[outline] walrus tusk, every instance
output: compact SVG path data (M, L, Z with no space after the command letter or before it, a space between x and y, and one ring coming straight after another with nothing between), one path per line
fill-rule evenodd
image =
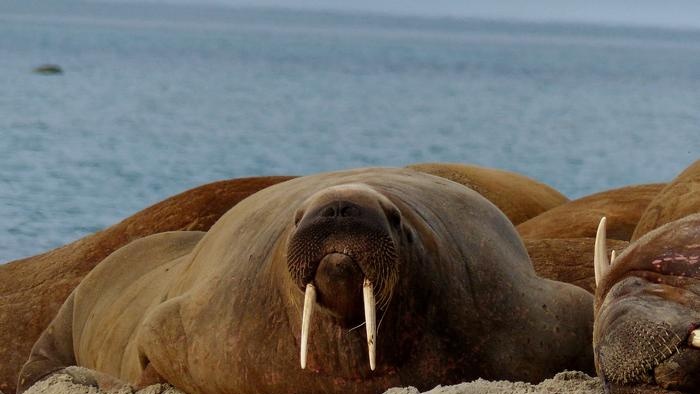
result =
M610 267L612 267L614 263L615 257L616 259L616 254L615 250L613 250L611 251L610 262Z
M603 278L610 268L610 264L607 257L606 236L606 217L603 217L600 221L597 231L594 250L594 270L596 286L598 286Z
M376 303L372 284L369 279L365 279L363 285L363 295L365 316L367 337L369 359L371 371L375 370L376 360Z
M302 370L306 367L308 336L311 317L313 312L313 308L316 301L316 289L310 282L306 287L302 320L301 346L300 361Z
M691 332L689 337L689 341L690 345L696 348L700 348L700 329L696 329Z

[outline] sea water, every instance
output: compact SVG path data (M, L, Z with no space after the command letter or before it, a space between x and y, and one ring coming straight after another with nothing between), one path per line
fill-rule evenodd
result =
M396 166L431 161L472 163L520 172L553 186L571 198L629 184L667 181L700 156L700 31L422 18L265 9L66 2L14 2L0 2L0 262L39 253L99 230L169 196L204 183L227 178L273 174L298 175L363 166ZM31 70L44 63L57 63L65 71L59 75L39 75Z

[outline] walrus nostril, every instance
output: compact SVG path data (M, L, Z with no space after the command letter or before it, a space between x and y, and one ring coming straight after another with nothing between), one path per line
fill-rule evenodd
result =
M353 204L349 204L343 205L341 203L340 216L343 217L359 217L361 212L360 208L357 206Z
M326 206L321 209L319 215L321 217L329 218L350 217L357 217L361 216L362 212L361 207L351 202L347 201L335 201L330 203Z
M295 214L294 221L294 225L297 226L303 217L304 215L304 211L300 209Z
M337 211L335 205L334 207L335 204L328 206L323 209L320 214L321 217L336 217L337 215Z

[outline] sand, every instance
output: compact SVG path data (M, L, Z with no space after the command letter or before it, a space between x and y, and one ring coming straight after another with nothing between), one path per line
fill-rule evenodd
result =
M551 394L557 393L576 394L603 394L602 386L597 378L593 378L581 372L573 372L568 371L557 374L554 378L546 380L537 385L520 382L496 381L488 381L480 379L472 382L451 386L439 386L424 393L433 394ZM48 379L37 383L28 390L25 394L106 394L108 393L89 386L73 383L67 375L54 375ZM135 394L185 394L171 386L159 384L140 390ZM418 390L412 387L390 389L384 394L419 394ZM110 392L110 394L133 394L133 390L125 389Z

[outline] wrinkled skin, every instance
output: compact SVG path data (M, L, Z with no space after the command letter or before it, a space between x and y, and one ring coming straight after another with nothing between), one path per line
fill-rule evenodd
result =
M394 386L412 385L421 389L478 378L540 381L564 369L591 370L592 296L578 287L537 277L519 237L506 217L482 196L456 183L407 169L363 169L298 178L266 189L237 204L207 232L175 232L155 235L125 246L97 266L75 290L34 348L20 375L19 392L38 380L74 364L92 369L98 386L106 374L135 386L164 380L189 393L310 392L377 393ZM376 370L369 369L365 330L353 328L364 320L360 289L365 278L373 283L379 321ZM311 326L306 370L299 366L300 333L304 288L310 282L319 290Z
M598 375L607 382L608 389L615 393L624 393L636 387L640 390L646 387L680 391L690 393L700 392L700 350L688 345L689 333L700 326L700 215L696 214L665 225L634 242L614 261L612 269L603 279L596 293L596 317L594 331L594 351Z

